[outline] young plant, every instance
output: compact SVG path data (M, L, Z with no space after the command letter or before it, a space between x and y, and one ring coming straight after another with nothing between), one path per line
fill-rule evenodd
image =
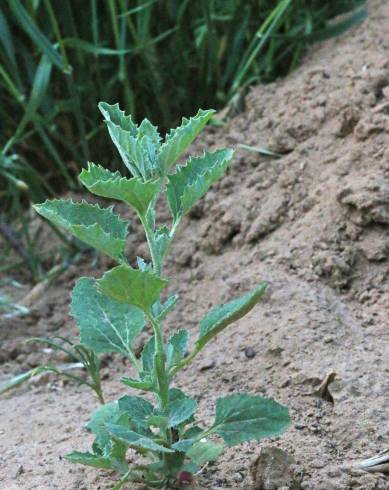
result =
M51 339L43 337L34 337L28 341L46 345L54 350L66 353L73 361L79 365L86 371L87 377L86 379L79 376L69 374L60 369L56 368L60 374L81 384L88 386L95 394L98 400L102 404L104 404L104 397L101 385L100 366L100 362L98 356L94 350L88 348L84 345L75 343L70 340L63 337L58 337L54 339Z
M200 321L198 336L188 354L189 332L180 329L166 340L161 325L178 301L176 294L162 299L162 293L169 282L163 276L164 260L183 217L223 173L231 162L233 150L223 149L189 158L184 165L173 166L210 119L214 110L200 110L195 117L183 120L181 126L169 132L163 142L156 128L146 119L138 126L116 105L100 103L99 107L105 119L110 135L131 175L127 177L91 163L80 173L80 180L87 189L98 196L123 201L135 210L143 226L150 251L151 262L138 257L136 267L132 267L125 255L126 236L129 223L114 213L112 208L101 208L83 201L76 203L69 200L48 201L35 207L40 214L115 260L119 264L98 279L83 277L77 281L72 294L71 310L80 330L81 344L97 353L117 352L128 357L137 375L120 379L125 386L150 393L147 399L130 394L99 408L93 413L88 427L96 437L90 453L73 452L65 457L71 461L100 468L117 470L122 476L115 489L119 489L126 482L140 482L154 488L166 488L180 481L187 480L203 465L218 458L225 447L280 434L289 424L288 409L270 399L246 394L234 394L217 399L214 423L208 428L201 427L196 421L197 401L172 385L176 374L190 363L211 340L230 324L240 319L256 305L266 289L266 283L259 284L255 289L228 303L214 308ZM160 194L167 200L172 216L172 225L156 225L156 204ZM154 333L145 345L139 359L134 355L133 342L148 323ZM139 463L129 468L126 458L127 448L132 448L142 456ZM219 436L217 443L210 438Z
M100 362L98 357L94 351L81 344L76 344L69 340L62 337L52 339L41 337L28 339L28 342L34 342L43 344L48 346L54 350L66 353L75 363L63 366L41 365L14 377L0 386L0 395L19 386L26 381L45 372L49 372L62 376L89 387L95 394L100 403L104 405L104 398L101 385L100 368ZM86 379L77 375L71 374L69 370L82 368L86 371L87 375Z

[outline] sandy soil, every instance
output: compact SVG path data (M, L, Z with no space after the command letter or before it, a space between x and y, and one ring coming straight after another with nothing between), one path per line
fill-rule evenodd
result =
M208 467L197 483L208 489L247 489L252 487L251 468L262 447L270 445L286 450L294 459L295 485L282 488L313 490L389 490L389 479L381 474L367 474L355 468L357 462L389 447L388 409L389 335L387 330L389 302L389 144L389 2L370 1L370 17L364 24L340 38L316 47L309 55L304 65L288 78L268 86L253 88L246 98L245 111L220 128L210 128L192 150L197 151L205 145L217 147L242 144L270 148L284 156L274 160L238 148L230 171L209 193L186 220L167 267L171 290L179 293L181 299L167 327L171 331L183 326L195 334L200 317L212 306L247 291L262 279L271 284L265 300L240 322L225 332L177 380L177 385L199 400L202 420L212 419L214 400L222 394L245 391L275 398L290 407L293 423L289 431L275 440L243 445L227 451L218 463ZM70 450L87 450L92 438L83 427L96 403L88 389L45 376L0 399L0 489L64 489L68 490L107 489L113 480L98 470L74 466L60 458ZM100 275L109 265L105 259L86 255L82 263L71 267L34 302L31 315L22 319L4 322L0 331L0 381L42 362L63 362L67 359L24 343L24 337L42 335L76 335L76 329L68 313L69 294L75 279L81 275ZM115 399L126 390L117 382L118 376L131 370L120 357L108 357L103 372L107 400ZM328 373L336 372L336 380L329 386L335 403L320 399L314 392ZM144 255L145 243L135 224L127 249L132 256ZM267 490L281 488L274 480L260 485L258 478L255 488Z

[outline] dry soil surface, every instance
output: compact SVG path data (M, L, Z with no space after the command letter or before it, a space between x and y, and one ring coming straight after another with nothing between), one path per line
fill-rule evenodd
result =
M362 472L354 467L360 461L389 447L388 403L389 379L388 285L389 253L389 2L371 1L369 20L340 38L315 47L301 68L280 82L253 88L245 99L245 110L222 127L208 129L204 137L192 149L196 152L206 145L214 147L246 145L269 148L283 156L277 160L238 148L231 169L186 219L167 266L167 275L172 277L169 288L180 295L180 303L170 319L168 331L187 326L194 336L200 319L209 307L237 296L264 279L270 284L266 298L249 315L224 333L178 377L176 385L199 400L201 421L211 420L216 397L226 394L245 391L272 397L291 408L292 426L284 435L271 441L247 444L228 450L218 463L207 467L197 483L208 489L249 489L252 485L252 473L257 473L255 489L278 490L283 484L271 478L261 484L260 465L254 463L264 445L281 448L294 458L294 484L281 487L307 490L389 489L389 476ZM68 490L107 489L114 480L97 469L74 466L60 457L71 450L87 450L93 438L83 427L97 403L88 389L47 375L0 399L0 489L64 489ZM81 264L73 265L32 303L30 316L1 322L0 380L44 362L61 363L69 360L23 342L25 336L50 335L76 336L76 329L68 313L69 293L78 275L99 275L110 265L105 259L86 254ZM106 358L103 372L105 395L111 401L127 390L117 381L120 374L132 372L130 366L118 356ZM135 221L127 250L132 257L145 254L145 242ZM332 371L337 379L328 386L334 403L316 396L318 385ZM168 217L163 208L160 217Z

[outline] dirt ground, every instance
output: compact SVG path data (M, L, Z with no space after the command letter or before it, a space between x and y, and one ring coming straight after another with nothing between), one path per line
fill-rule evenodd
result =
M224 127L211 127L193 149L196 153L205 145L215 147L245 145L269 148L283 156L277 160L238 148L229 172L208 194L185 221L167 266L171 291L179 292L180 300L167 328L171 331L184 326L195 335L198 322L209 307L237 296L264 279L271 285L265 299L248 316L222 334L194 363L177 377L177 386L199 399L201 420L210 421L217 396L242 391L273 397L290 408L293 425L284 435L270 441L246 444L229 450L200 476L198 484L207 489L248 489L252 487L251 467L262 447L271 445L287 451L294 459L295 486L282 486L282 490L380 490L389 489L389 476L361 472L355 464L389 447L388 403L389 381L389 337L388 326L389 292L389 2L370 1L370 17L364 24L337 39L314 47L302 67L281 82L253 88L245 99L245 111L227 122ZM87 450L93 437L83 428L91 411L98 405L88 389L46 375L0 399L0 488L6 490L21 489L74 490L107 489L114 480L101 471L70 464L60 458L70 450ZM0 382L37 364L67 362L64 357L24 343L25 337L42 335L74 337L77 331L68 313L69 295L74 282L81 274L99 276L110 264L104 259L86 254L82 262L71 266L33 304L29 317L2 321L0 333ZM108 357L103 372L105 397L112 401L127 389L116 380L132 369L118 356ZM132 257L145 254L145 241L135 223L127 249ZM315 395L319 383L332 371L337 375L330 387L333 403ZM277 481L267 481L261 486L257 480L256 489L281 490Z

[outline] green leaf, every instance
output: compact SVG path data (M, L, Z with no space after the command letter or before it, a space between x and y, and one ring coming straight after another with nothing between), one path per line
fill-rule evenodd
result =
M170 388L169 391L169 402L172 403L176 401L176 400L180 400L184 399L189 398L183 391L178 388Z
M1 385L0 386L0 395L1 395L19 386L26 381L33 377L46 372L52 372L58 374L60 374L59 370L54 367L50 366L46 366L42 365L44 366L39 366L28 371L15 376L8 381Z
M152 381L151 377L143 379L137 379L125 377L121 377L120 380L122 383L132 388L145 391L152 391L154 387L153 381Z
M104 117L106 121L109 121L118 126L125 131L127 131L131 136L136 137L138 130L137 125L133 121L131 115L126 115L124 111L120 110L118 103L111 105L105 102L101 102L97 105L100 111Z
M161 291L167 286L168 281L161 278L151 272L141 271L137 269L133 269L126 265L120 265L105 273L102 278L97 280L98 286L102 293L117 301L124 303L131 304L138 307L150 316L152 306L159 298Z
M173 444L172 443L172 448L180 452L185 453L193 446L194 442L194 440L192 439L182 439L177 442Z
M252 291L242 296L223 305L214 308L204 317L200 323L200 332L199 337L196 343L198 349L200 349L216 335L230 324L238 320L244 316L257 304L267 287L267 283L262 283Z
M176 427L190 418L196 412L197 408L197 402L193 399L186 397L187 398L178 399L174 401L169 403L169 412L168 421L169 427Z
M315 30L314 32L304 35L304 40L308 40L312 42L319 42L338 36L346 31L352 27L358 24L368 17L368 8L363 8L356 11L349 16L340 21L335 23L331 23L327 26L321 29Z
M182 356L185 356L189 339L189 332L186 330L182 329L177 332L170 337L168 343L174 347L177 351L179 351Z
M153 336L148 339L148 340L145 344L142 351L141 357L143 370L146 373L151 373L154 367L155 345L155 337Z
M57 226L63 227L75 236L89 245L119 261L122 259L126 242L128 223L112 212L112 208L101 209L98 205L92 205L85 202L75 203L70 200L51 200L34 206L37 212Z
M94 454L89 452L79 452L75 451L64 456L65 459L71 462L85 465L97 468L108 469L112 469L112 460L108 457L103 456Z
M106 425L108 431L115 437L129 446L142 449L150 450L158 452L169 453L173 453L174 451L159 444L155 442L150 438L142 435L127 428L123 426L110 423Z
M215 461L223 453L224 447L222 444L218 444L210 441L200 441L196 443L187 451L186 456L190 458L199 466L201 466L208 462Z
M81 344L87 347L97 353L106 353L117 352L126 355L130 354L133 357L132 347L132 343L145 326L145 320L143 312L134 306L118 302L100 293L97 289L96 280L92 278L80 278L76 283L72 293L71 312L80 330Z
M75 452L65 455L65 459L75 463L83 464L89 466L106 469L111 469L118 470L125 473L128 469L128 464L125 459L127 447L126 445L119 441L109 440L107 444L102 448L96 443L93 444L93 453L88 452L84 453L80 452Z
M153 415L149 417L147 421L149 426L152 426L157 427L161 429L161 431L165 431L168 427L167 419L165 416L161 415Z
M192 440L196 438L205 431L204 430L198 426L193 426L191 427L183 433L183 438L188 439L192 439Z
M184 330L180 330L171 337L168 341L166 348L166 355L167 359L166 362L169 369L180 362L185 356L187 352L187 347L189 339L189 335L188 331Z
M196 115L189 119L183 118L180 126L170 131L167 135L164 142L161 147L160 152L160 163L163 175L167 174L170 168L185 151L198 135L215 112L214 110L202 110L200 109Z
M221 177L232 158L234 152L230 149L223 149L210 153L206 153L199 157L189 158L185 166L178 166L175 173L168 176L168 182L166 190L166 196L175 221L181 216L185 214L207 191L215 181Z
M155 251L161 262L163 258L164 257L169 246L171 241L171 238L169 234L169 228L165 225L155 231L154 238Z
M223 438L227 445L232 446L246 441L255 440L259 440L262 438L275 436L281 434L290 424L290 419L287 407L283 406L271 399L266 399L259 396L255 396L244 394L234 394L217 400L216 405L216 415L213 430Z
M131 116L127 116L120 109L118 104L112 105L103 102L99 102L99 108L105 118L106 123L112 140L117 148L125 164L134 176L142 178L144 180L148 180L157 175L159 171L159 159L160 137L156 128L146 119L142 123L139 127L132 121Z
M136 258L137 262L138 269L139 269L142 271L152 271L153 269L153 267L152 263L148 263L142 258L137 256Z
M126 395L119 399L118 403L120 411L127 413L131 422L134 422L136 426L148 427L147 419L154 414L154 407L151 403L144 399L136 396L128 396Z
M113 173L99 165L88 162L88 169L84 169L81 173L79 178L83 185L91 192L99 196L109 198L120 200L125 202L134 208L140 216L145 217L150 204L159 191L160 185L160 180L153 180L144 182L139 178L135 178L128 179L124 177L117 171Z
M176 304L178 300L178 295L173 295L169 297L168 297L166 301L162 303L158 300L153 304L152 309L153 315L158 321L162 321L167 315L174 307Z
M106 428L106 423L116 421L120 414L119 406L117 402L112 402L101 406L92 413L90 421L86 424L86 428L92 432L96 437L95 441L100 448L104 448L108 444L110 443L111 437L109 433Z

